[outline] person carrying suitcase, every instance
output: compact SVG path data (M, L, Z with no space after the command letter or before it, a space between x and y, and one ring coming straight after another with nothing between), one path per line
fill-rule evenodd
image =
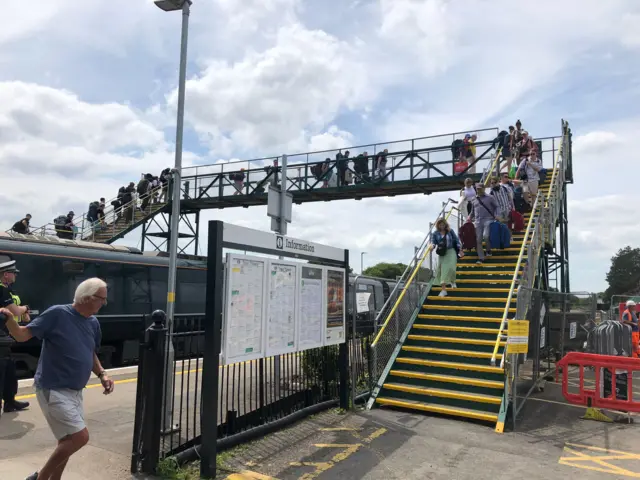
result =
M476 233L476 248L478 256L478 264L483 263L485 256L489 257L491 255L490 231L491 225L499 214L499 207L497 202L494 197L486 194L485 187L481 182L476 185L477 196L473 200L472 216ZM482 246L484 240L486 248L486 254Z

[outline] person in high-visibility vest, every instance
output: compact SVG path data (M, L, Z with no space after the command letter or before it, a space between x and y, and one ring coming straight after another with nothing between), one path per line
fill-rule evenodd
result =
M632 331L632 357L638 358L640 353L640 337L639 322L638 317L636 313L636 303L632 300L626 301L626 308L622 315L622 323L626 324L630 326Z
M12 284L15 283L17 275L19 271L16 267L16 262L13 260L0 264L0 308L6 308L20 323L27 323L31 320L28 313L30 307L21 305L20 297L11 289ZM18 383L15 364L9 355L4 354L0 360L0 390L2 390L2 400L4 401L3 412L13 412L23 410L29 406L29 402L19 401L15 399L18 389ZM8 331L0 333L5 339L8 335Z

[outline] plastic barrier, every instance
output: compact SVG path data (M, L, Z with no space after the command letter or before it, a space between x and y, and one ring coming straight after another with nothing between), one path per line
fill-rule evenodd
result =
M577 352L570 352L556 366L556 383L558 379L558 373L562 370L562 390L564 398L571 403L584 406L631 412L640 412L640 398L633 399L633 372L640 372L640 359L626 357L590 354ZM572 393L568 392L569 372L569 366L575 366L579 368L579 393ZM595 388L585 388L584 381L585 368L593 368L595 372ZM603 378L611 382L610 386L603 383ZM616 382L621 383L616 388Z

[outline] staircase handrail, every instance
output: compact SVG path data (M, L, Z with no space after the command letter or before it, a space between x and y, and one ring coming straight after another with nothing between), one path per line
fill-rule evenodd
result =
M445 210L450 202L457 203L453 199L449 199L444 203L435 223L433 223L421 246L416 252L413 258L396 284L380 312L379 316L383 314L389 303L398 289L402 287L402 291L388 315L383 325L377 334L371 345L372 349L376 346L381 336L412 283L427 256L433 248L431 241L432 234L438 219L443 218L447 221L456 206L452 207L445 215ZM410 276L403 284L403 279L415 261L415 266ZM376 318L376 326L378 323L379 318ZM422 250L422 255L419 254Z
M496 338L490 362L492 366L495 366L500 343L504 336L504 332L514 292L520 276L520 269L525 251L529 252L527 241L530 235L538 240L545 227L552 229L555 225L555 218L547 218L549 225L540 225L540 221L536 221L535 231L531 232L538 205L541 205L541 210L550 209L550 204L554 204L554 199L558 194L555 187L556 180L558 173L564 166L561 160L563 151L565 136L563 127L563 135L562 140L557 152L550 185L549 194L546 198L540 189L535 200L523 239L511 284L500 326ZM528 256L528 262L529 268L535 268L532 262L537 260L534 252L530 252L535 255ZM504 367L505 355L501 358L500 366ZM530 284L535 276L529 276ZM539 247L545 243L540 242ZM532 285L524 285L524 287L529 287Z
M140 195L135 192L131 201L118 207L117 208L110 204L105 206L103 221L99 219L92 222L86 221L86 212L82 217L82 227L78 233L81 240L95 239L96 228L103 223L115 227L116 220L118 211L124 211L130 207L136 208L139 200L141 200L147 197L153 197L154 193L159 193L165 188L169 188L169 184L160 184L160 185L149 190L144 194ZM118 232L114 231L114 235Z
M496 153L495 157L491 163L483 172L480 182L486 187L492 176L492 172L499 170L493 167L499 167L500 159L502 155L502 147L499 147Z
M491 359L491 365L495 366L497 354L503 336L503 332L507 321L509 310L520 272L520 268L523 260L527 244L527 239L531 233L536 210L540 201L540 197L544 197L543 192L539 191L534 202L532 209L532 213L529 219L518 258L513 276L502 319L498 332ZM501 366L504 359L504 354L502 357Z

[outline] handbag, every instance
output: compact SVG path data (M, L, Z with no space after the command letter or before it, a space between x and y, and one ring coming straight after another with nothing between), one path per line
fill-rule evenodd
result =
M458 162L454 163L454 173L458 174L463 172L469 167L469 163L466 161L460 161L462 162Z
M447 249L447 243L446 238L448 234L448 232L438 243L436 247L436 254L440 256L442 256L446 255Z

